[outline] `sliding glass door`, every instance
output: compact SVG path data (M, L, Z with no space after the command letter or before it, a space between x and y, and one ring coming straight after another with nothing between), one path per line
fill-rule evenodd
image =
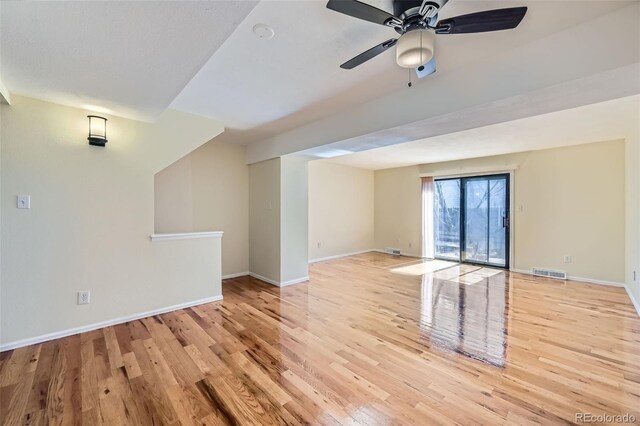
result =
M507 263L508 197L507 189L508 183L508 176L501 175L497 176L474 177L462 179L464 199L464 209L463 213L464 229L463 261L506 267Z
M448 179L446 180L435 180L434 185L434 239L435 256L438 258L459 261L461 252L461 230L460 226L461 210L461 184L460 179Z
M434 186L434 227L435 253L437 258L503 267L509 267L509 175L493 175L451 179L436 180Z

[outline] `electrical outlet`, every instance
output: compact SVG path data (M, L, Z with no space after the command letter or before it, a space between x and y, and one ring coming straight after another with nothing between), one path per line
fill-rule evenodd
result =
M411 241L408 245L409 248L412 248L412 244Z
M30 209L30 196L28 195L18 195L17 198L17 208L20 209Z
M321 248L321 242L317 242L317 248Z
M77 295L77 303L78 305L89 304L90 302L90 292L88 291L79 291Z
M565 255L564 258L564 263L571 263L572 261L572 257L569 255Z

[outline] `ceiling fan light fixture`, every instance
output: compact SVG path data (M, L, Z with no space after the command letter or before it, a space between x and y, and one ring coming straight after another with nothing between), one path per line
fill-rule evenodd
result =
M396 47L396 61L399 66L405 68L415 68L428 62L433 57L434 51L435 34L431 31L424 29L415 29L404 34L399 38Z

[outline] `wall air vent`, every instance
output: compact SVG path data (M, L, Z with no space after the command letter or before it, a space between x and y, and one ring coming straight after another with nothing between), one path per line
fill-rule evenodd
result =
M394 255L401 255L401 251L398 249L390 248L385 249L386 253Z
M560 271L540 268L533 267L533 275L558 279L565 280L567 279L567 273L564 271Z

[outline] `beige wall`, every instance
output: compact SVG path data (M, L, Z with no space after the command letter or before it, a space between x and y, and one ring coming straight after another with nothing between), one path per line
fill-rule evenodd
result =
M286 285L308 279L308 222L309 218L308 209L308 160L294 157L282 157L280 161L281 169L280 223L281 238L280 245L281 251L280 270L280 285Z
M309 261L319 259L373 249L374 245L374 171L340 165L321 160L309 162Z
M412 256L421 256L421 184L418 165L409 167L381 170L375 172L375 196L374 225L375 245L377 249L385 250L389 248L398 249L404 254Z
M626 140L625 146L626 193L626 283L630 295L633 299L636 307L640 315L640 199L640 128L636 122L636 127L630 129L629 136Z
M0 341L1 343L2 323L2 301L1 297L2 293L1 289L2 287L2 232L2 196L1 192L2 180L2 127L2 111L0 106ZM0 78L0 84L2 83Z
M280 158L249 165L249 268L251 272L279 284L281 278L280 269L280 240L281 236L280 225Z
M4 344L192 301L221 295L220 276L220 239L211 239L151 242L149 237L154 231L154 174L224 130L220 123L200 117L169 110L153 125L109 116L108 128L109 142L105 148L88 146L86 111L14 96L11 106L2 105L1 149L2 285L0 291L0 342ZM31 210L16 209L17 194L31 194ZM78 290L91 290L91 304L79 306L75 303Z
M398 247L411 254L407 242L420 240L420 174L462 174L491 169L497 170L517 166L514 176L514 210L511 217L515 235L513 268L530 270L534 266L566 270L570 276L620 283L625 283L625 141L612 141L561 148L377 171L376 176L375 231L377 248ZM565 255L573 256L571 264L562 262Z
M154 229L156 233L167 233L190 232L194 231L193 204L193 187L191 153L154 175Z
M275 285L281 286L296 283L308 278L308 257L307 253L308 237L307 161L293 157L283 157L249 165L249 268L251 273Z
M249 169L245 162L245 146L220 143L212 140L155 175L155 231L161 233L211 231L224 231L224 237L222 241L222 274L226 275L243 273L249 271L249 217Z
M249 271L279 283L307 277L307 225L308 217L307 190L307 161L291 157L286 157L254 167L245 165L245 147L238 145L217 143L214 139L155 175L155 232L184 232L218 230L225 232L222 244L223 254L222 259L223 275L241 274ZM250 227L253 246L251 268L249 264L249 241ZM252 201L251 208L249 203L250 169L252 174ZM250 210L252 214L253 226L249 223ZM279 232L278 241L273 240ZM273 253L278 249L280 254Z

